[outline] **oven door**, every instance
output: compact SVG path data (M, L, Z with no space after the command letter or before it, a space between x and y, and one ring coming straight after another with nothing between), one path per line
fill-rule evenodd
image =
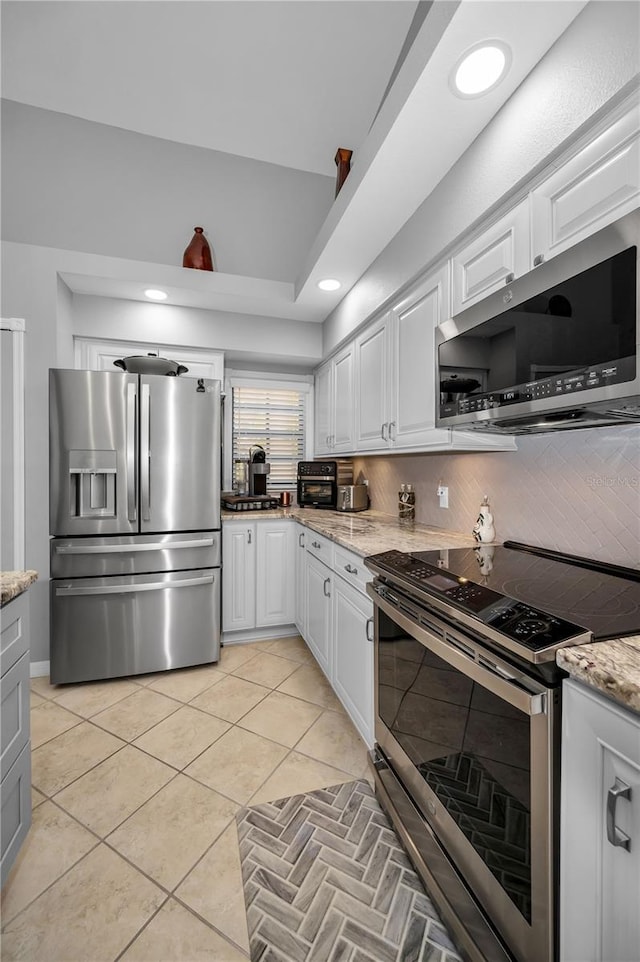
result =
M557 800L555 770L557 755L552 722L557 693L532 679L458 629L449 626L436 616L388 591L385 599L374 587L370 589L375 605L375 740L458 873L518 962L552 962L555 956L554 910L556 878L554 829Z
M336 507L337 485L335 481L324 478L300 478L298 481L298 502L299 506L308 506L334 509Z

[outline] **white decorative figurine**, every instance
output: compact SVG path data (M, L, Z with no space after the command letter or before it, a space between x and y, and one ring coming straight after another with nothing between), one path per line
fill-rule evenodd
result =
M493 515L492 515L487 495L485 495L479 510L479 516L473 528L473 534L476 540L481 543L489 543L494 541L495 537L495 531Z

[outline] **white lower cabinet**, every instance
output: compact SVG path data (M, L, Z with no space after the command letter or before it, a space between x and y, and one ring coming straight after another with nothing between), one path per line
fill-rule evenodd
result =
M331 646L332 610L331 606L333 577L332 570L307 550L305 568L306 610L306 631L303 635L308 645L327 677L331 680Z
M304 637L305 631L307 605L306 598L305 543L308 530L303 525L296 523L294 530L294 551L295 611L295 625Z
M293 554L294 524L289 520L226 521L223 525L223 610L222 621L223 633L293 624L295 615L294 558Z
M571 679L564 684L563 709L561 833L560 960L566 962L637 962L640 957L640 717Z
M367 745L373 747L373 604L369 597L338 576L333 582L333 662L332 679L335 690Z

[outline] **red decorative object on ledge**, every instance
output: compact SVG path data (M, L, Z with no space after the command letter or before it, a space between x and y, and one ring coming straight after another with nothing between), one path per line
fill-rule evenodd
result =
M191 241L185 250L183 257L183 267L191 268L201 270L215 271L210 247L201 227L194 227L195 232Z
M350 171L350 164L353 151L345 148L338 148L335 158L335 162L338 168L337 175L335 196L337 197L340 190Z

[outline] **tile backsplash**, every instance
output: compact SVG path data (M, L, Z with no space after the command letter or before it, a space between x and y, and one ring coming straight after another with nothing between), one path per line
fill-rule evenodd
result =
M488 495L496 527L496 540L511 539L623 565L640 567L640 425L618 428L602 428L517 438L517 452L485 453L452 453L359 457L354 459L354 479L361 475L369 480L371 507L389 514L397 514L398 491L401 483L412 483L416 493L416 521L470 534L484 494ZM440 509L436 493L439 482L449 487L449 509Z

